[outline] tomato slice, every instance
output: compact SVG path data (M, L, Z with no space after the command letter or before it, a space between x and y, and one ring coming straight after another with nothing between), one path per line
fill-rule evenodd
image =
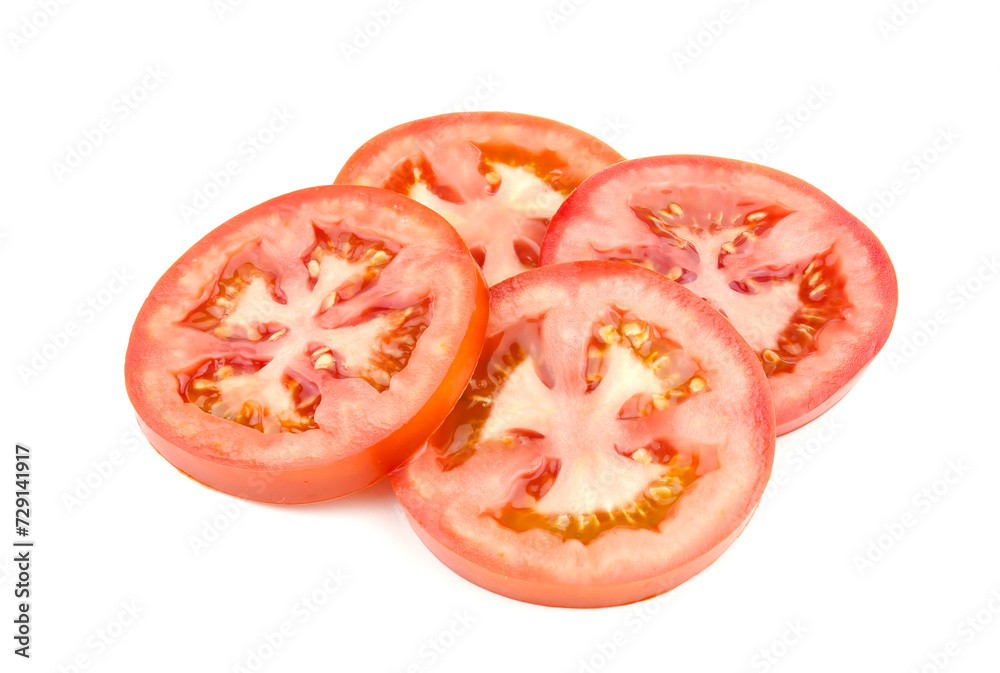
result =
M446 114L405 123L379 134L356 151L338 175L336 183L382 187L408 196L439 212L460 232L490 285L538 265L539 249L550 219L559 205L584 179L599 170L624 159L618 152L597 138L568 125L540 117L508 112L470 112Z
M897 306L896 274L884 247L866 226L818 189L788 174L751 163L713 157L680 155L652 157L620 163L592 177L569 198L554 217L541 253L542 264L588 259L629 261L656 270L698 294L726 316L756 352L771 382L779 435L794 430L821 415L843 397L888 339Z
M325 186L293 192L258 205L219 226L188 250L157 282L135 320L126 357L126 387L142 427L153 446L179 470L216 489L250 499L279 503L304 503L334 498L370 485L395 467L419 446L454 406L470 378L482 345L488 312L488 291L481 273L454 229L435 212L389 191L363 187Z
M550 606L589 607L623 604L659 594L688 579L716 559L743 529L761 497L772 464L775 440L773 409L766 379L753 352L719 313L681 286L643 268L621 263L592 261L547 266L518 275L493 287L487 340L471 382L451 415L416 454L391 475L391 482L420 539L450 568L476 584L505 596Z

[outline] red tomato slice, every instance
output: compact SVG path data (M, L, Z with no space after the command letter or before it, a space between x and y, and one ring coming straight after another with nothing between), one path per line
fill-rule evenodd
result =
M680 286L649 270L621 263L592 261L549 266L526 272L493 287L487 341L471 383L451 415L416 454L391 475L392 484L418 535L441 561L468 580L505 596L550 606L591 607L629 603L667 591L711 564L742 530L758 503L770 473L775 442L773 409L765 376L752 351L720 313Z
M543 264L588 259L623 260L649 267L684 285L722 312L755 350L771 382L779 435L792 431L821 415L842 398L888 339L897 306L897 279L889 257L873 232L817 188L780 171L741 161L701 156L659 156L624 162L593 176L555 214L540 257Z
M539 249L552 214L577 185L593 173L624 158L604 142L573 127L544 118L509 112L469 112L445 114L401 124L372 138L354 153L336 179L336 183L381 187L409 196L443 215L460 232L490 285L538 265Z
M388 191L362 187L325 186L290 193L256 206L216 228L185 253L155 285L135 321L126 356L126 386L141 425L153 446L179 470L214 488L246 498L274 503L304 503L334 498L358 490L378 480L415 450L451 410L468 382L481 349L487 317L488 291L477 267L455 230L435 212Z

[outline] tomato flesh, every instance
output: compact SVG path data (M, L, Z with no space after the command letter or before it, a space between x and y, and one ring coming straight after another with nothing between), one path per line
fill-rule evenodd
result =
M842 397L886 341L895 315L897 296L895 273L885 250L871 231L822 192L802 181L773 169L733 160L696 156L662 156L623 162L592 177L566 201L553 218L540 255L543 264L589 259L626 261L652 269L692 290L726 316L755 350L773 388L779 435L788 432L813 419Z
M218 227L185 253L157 283L137 316L126 357L126 385L141 422L154 446L179 469L209 486L244 497L271 502L298 503L334 498L368 485L402 462L427 437L454 405L475 365L486 325L487 290L480 272L455 231L437 214L391 192L362 187L329 186L302 190L265 202Z
M562 202L587 176L624 158L599 139L567 125L534 116L503 112L471 112L447 114L406 123L374 137L355 152L335 180L341 184L359 184L385 188L403 194L439 212L458 230L491 284L538 265L540 247L551 216Z
M725 319L689 291L650 271L622 263L592 261L548 266L516 276L491 289L491 315L486 344L465 394L425 446L391 475L392 483L417 532L439 558L463 576L497 593L536 603L582 607L627 603L666 591L712 562L745 525L762 494L774 454L774 418L766 379L751 350Z

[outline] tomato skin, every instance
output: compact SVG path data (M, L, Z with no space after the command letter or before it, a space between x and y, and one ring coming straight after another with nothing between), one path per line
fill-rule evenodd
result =
M565 306L567 314L585 303L588 316L592 300L577 301L588 293L600 302L613 301L611 295L631 297L647 309L664 296L669 297L670 312L658 317L680 335L706 334L692 352L700 352L711 380L719 385L721 398L699 416L701 424L716 425L717 413L731 419L718 459L719 473L691 491L692 500L681 499L676 519L666 519L657 531L614 528L581 547L578 540L563 540L542 530L515 532L482 518L483 510L492 508L493 487L483 483L501 472L488 457L475 454L457 467L441 470L436 436L389 476L391 483L418 537L439 560L464 578L497 594L540 605L583 608L621 605L649 598L674 588L714 562L745 528L763 493L773 463L775 422L767 381L751 349L724 318L693 293L651 271L619 262L588 261L556 264L515 276L491 288L491 321L487 335L504 332L513 315L531 315ZM579 419L583 436L602 437L609 428L600 422ZM549 296L545 286L552 283L573 289L537 306L532 298ZM577 328L548 337L558 342ZM714 435L697 432L691 442ZM558 325L566 314L554 309ZM561 404L574 404L556 392ZM691 419L691 428L706 427ZM562 371L562 365L553 364L553 371ZM593 282L604 273L608 279Z
M897 277L887 251L872 231L829 196L803 180L773 168L732 159L695 155L662 155L626 161L603 170L587 179L558 209L547 232L540 255L540 265L590 258L593 251L584 247L584 240L597 241L605 235L597 231L611 232L632 224L633 216L622 207L629 195L649 184L668 181L719 184L753 193L770 190L795 200L804 217L811 215L815 221L807 224L822 235L845 246L846 254L865 262L857 264L858 275L847 279L847 295L852 298L853 324L863 325L857 330L832 323L820 335L820 352L799 362L800 373L770 377L775 403L778 436L786 434L819 417L843 398L885 344L893 326L898 300ZM732 313L730 305L716 306ZM782 235L777 229L772 237Z
M718 559L722 554L742 533L752 516L753 512L726 538L700 556L662 575L621 584L606 585L598 584L550 584L540 585L537 581L518 578L491 571L463 557L435 538L407 511L407 518L418 537L435 557L454 572L480 587L499 595L529 603L551 607L578 608L595 608L626 605L652 598L675 588L699 573Z
M179 471L207 486L245 499L278 504L303 504L333 499L359 490L378 481L419 447L459 398L473 370L481 348L488 319L488 289L484 279L453 229L433 211L385 190L362 187L323 186L283 195L241 213L208 234L177 260L152 289L136 319L125 358L125 383L140 425L153 447ZM376 440L355 453L331 450L328 458L282 460L264 457L263 452L280 440L294 447L295 438L307 438L316 445L314 434L328 430L313 430L300 434L267 435L201 411L179 413L187 405L171 401L176 392L163 387L178 386L173 374L165 378L160 371L177 369L169 350L157 336L157 313L190 301L177 289L200 258L211 255L215 249L276 214L289 219L301 208L338 199L369 204L373 210L385 208L417 221L424 231L434 231L448 257L434 263L436 268L451 269L455 288L442 312L465 321L454 326L456 337L450 342L452 350L443 354L451 364L431 367L440 377L424 398L409 402L415 413L397 423L388 433L379 435L361 419L345 433L328 432L330 444L367 432ZM255 448L260 447L262 456L254 457Z
M626 158L598 138L566 124L547 118L523 113L502 111L472 111L447 113L405 122L380 133L367 142L352 155L341 169L335 181L336 184L369 184L356 181L372 179L367 175L368 167L378 155L390 151L395 144L406 138L419 138L445 132L450 128L468 125L495 128L499 134L522 126L537 133L548 132L573 136L578 140L585 140L587 144L579 149L579 153L588 155L588 160L600 161L607 165L622 161Z

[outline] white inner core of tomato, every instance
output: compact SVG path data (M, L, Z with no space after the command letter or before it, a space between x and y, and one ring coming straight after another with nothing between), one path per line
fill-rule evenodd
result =
M228 338L236 334L242 334L255 341L267 334L269 324L285 323L288 318L284 306L275 302L270 284L260 276L255 276L249 285L240 291L231 301L234 305L225 314L215 332L216 336Z
M444 216L462 235L478 241L488 240L493 230L490 224L498 224L508 228L511 212L522 218L549 218L566 198L553 188L550 184L530 171L523 168L501 164L491 164L492 171L496 173L500 181L495 192L484 190L474 198L463 203L455 203L441 199L430 191L424 182L418 181L410 189L408 196ZM503 208L498 210L496 200L503 203Z
M420 155L403 160L395 169L397 176L403 178L402 185L396 185L391 178L384 186L396 189L439 213L453 225L469 247L490 285L520 272L537 266L540 246L551 217L567 196L553 181L563 179L563 173L556 171L548 175L539 175L535 166L510 164L487 158L471 143L465 150L427 158ZM532 161L533 155L525 150L513 147L507 161Z
M586 543L615 526L655 528L688 486L699 476L699 452L681 438L676 445L670 440L672 408L710 389L696 362L658 328L616 309L609 311L610 319L595 323L589 343L581 344L579 361L570 365L576 372L568 378L552 376L545 361L545 346L523 347L518 339L540 337L541 330L515 326L489 354L486 369L481 366L456 410L432 441L444 470L460 469L481 450L519 469L503 502L485 506L485 511L502 525L517 530L541 529ZM714 455L713 447L703 447L705 453Z
M630 453L642 447L628 445L630 432L595 436L594 428L615 427L620 409L626 401L639 393L665 393L672 387L665 384L626 347L615 343L605 354L608 370L600 386L582 397L577 391L549 390L539 379L530 360L518 365L493 400L493 410L483 427L479 441L509 438L511 428L527 428L546 436L547 455L562 459L562 468L551 489L534 507L542 514L584 514L601 510L613 510L630 506L650 483L669 472L670 467L640 462L624 456L619 451Z
M302 259L306 274L283 274L280 269L267 269L269 256L258 248L240 252L230 262L209 298L191 312L181 325L214 335L225 343L232 354L192 363L187 370L177 373L183 398L206 412L264 432L301 432L317 427L313 418L321 401L320 389L324 377L361 379L380 392L389 388L392 376L403 369L431 317L430 298L379 292L375 281L401 248L397 243L362 239L340 226L314 227L317 241Z
M734 298L734 290L729 286L730 280L726 275L716 273L705 273L684 286L724 312L726 316L755 351L760 351L772 347L792 320L800 306L798 282L779 282L760 284L760 293ZM740 303L739 310L733 310L734 299Z
M796 212L769 195L748 195L737 189L713 184L651 183L629 195L628 207L649 232L637 235L636 244L607 248L592 244L595 258L633 262L651 268L686 286L721 311L757 352L768 376L791 372L799 361L817 351L816 335L828 322L842 320L850 307L845 290L846 280L838 271L836 250L831 248L789 261L787 250L809 249L808 228L800 221L786 225L786 217L795 222Z

